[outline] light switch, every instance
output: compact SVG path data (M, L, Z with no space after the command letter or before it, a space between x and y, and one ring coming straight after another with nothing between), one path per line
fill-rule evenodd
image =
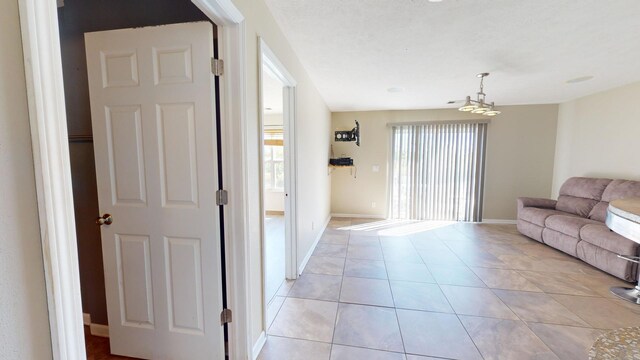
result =
M379 172L380 170L380 166L378 165L373 165L372 167L372 171L375 172Z

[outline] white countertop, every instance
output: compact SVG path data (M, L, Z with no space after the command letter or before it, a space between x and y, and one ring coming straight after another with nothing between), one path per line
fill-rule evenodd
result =
M615 232L635 242L640 243L640 198L626 198L628 199L623 199L611 201L608 208L606 220L606 225Z
M614 214L628 220L635 222L640 223L640 198L628 198L626 199L621 199L610 202L608 210Z

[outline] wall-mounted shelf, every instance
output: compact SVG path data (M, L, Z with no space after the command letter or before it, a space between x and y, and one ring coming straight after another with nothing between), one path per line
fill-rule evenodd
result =
M328 165L329 169L329 174L331 174L334 170L336 168L349 168L350 170L351 175L355 178L357 177L357 167L354 165L332 165L330 164Z
M84 142L93 142L93 136L91 135L69 135L68 137L68 141L71 143Z

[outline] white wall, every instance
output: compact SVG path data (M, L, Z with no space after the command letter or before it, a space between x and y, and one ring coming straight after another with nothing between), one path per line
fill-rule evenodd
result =
M557 196L562 183L568 178L573 176L606 177L616 179L625 179L640 180L640 169L638 157L640 153L640 106L636 106L640 93L640 82L632 84L560 104L559 112L552 196Z
M487 142L485 184L484 219L501 219L511 220L516 218L516 197L521 196L535 196L548 197L551 190L558 105L532 105L528 106L500 106L502 114L490 119ZM353 177L348 169L334 169L332 173L332 214L357 214L381 217L386 216L387 204L387 165L389 153L389 137L388 122L404 122L479 119L476 115L460 112L455 109L382 111L362 112L342 112L333 114L331 138L334 130L350 130L354 125L354 120L359 120L361 127L361 146L357 147L354 143L332 142L335 156L345 155L353 157L357 170L357 178ZM373 172L373 165L380 166L380 172ZM375 201L376 207L371 206Z
M250 327L254 343L263 331L262 278L259 190L261 186L259 182L259 163L258 150L260 145L258 113L258 71L259 67L258 46L258 36L261 36L296 80L297 84L297 118L296 129L298 142L297 151L298 177L298 262L306 256L329 215L330 199L330 179L327 172L329 138L323 134L329 134L331 117L330 112L278 26L263 0L232 0L246 18L246 53L248 61L246 65L247 85L247 117L249 125L247 139L249 146L247 175L250 180L249 207L251 214L247 222L249 226L251 272L250 277L252 323Z
M266 190L264 194L264 201L265 211L284 212L285 208L284 197L284 192L278 191Z
M29 124L17 1L4 1L0 17L0 196L0 359L51 359L51 349L44 277L42 253L40 238Z
M282 127L283 125L283 114L281 113L272 113L268 114L264 114L263 120L263 124L266 126L278 126Z

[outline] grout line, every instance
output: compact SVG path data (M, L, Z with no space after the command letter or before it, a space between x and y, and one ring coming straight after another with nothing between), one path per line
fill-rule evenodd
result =
M286 303L287 298L286 296L282 296L280 297L284 297L284 299L278 308L276 312L276 313L271 321L268 325L266 330L265 331L265 336L269 336L268 332L281 310L284 305L285 301ZM267 307L267 318L269 309Z
M287 280L285 277L281 283L271 299L268 301L267 301L266 305L267 307L272 303L276 296L278 296L278 293L280 290L285 284Z
M330 354L329 352L330 358L333 351L333 347L335 339L337 323L340 310L340 300L342 292L342 289L344 281L344 276L348 251L349 244L351 235L351 231L350 230L347 239L346 247L345 260L343 263L343 267L340 285L340 291L339 289L337 304L332 333L332 339L330 347ZM350 224L351 226L351 219Z
M539 340L545 345L550 352L554 354L559 358L560 358L561 354L554 351L549 344L548 344L541 338L538 335L530 326L526 321L521 320L530 332Z
M397 324L404 353L405 353L405 359L406 357L406 348L403 334L402 333L402 328L400 324L398 313L398 309L395 302L395 296L393 295L393 291L391 288L390 284L390 280L387 281L387 282L394 306L394 312ZM385 269L386 274L387 272L387 279L389 279L389 275L388 270L386 265L386 261L384 261Z
M589 326L588 327L576 325L571 325L552 323L547 323L539 321L525 321L523 322L534 324L550 325L557 326L572 327L570 328L587 329L591 330L610 331L615 329L609 328L600 328Z
M475 347L478 353L483 359L485 358L481 351L476 343L476 342L470 334L466 327L464 325L460 318L460 314L454 313L456 314L454 314L462 327L470 340L471 340ZM455 313L455 308L454 311Z
M304 341L323 344L333 345L337 345L341 346L361 349L368 350L373 350L378 352L382 352L392 354L406 354L402 352L391 351L365 347L357 345L334 344L318 340L312 340L300 338L291 337L280 335L270 335L270 337L274 337L278 338L295 340ZM447 359L449 358L433 357L439 359ZM426 355L421 355L415 354L422 357Z
M359 349L370 350L392 354L407 354L403 352L392 351L378 349L376 348L371 348L359 345L352 345L338 344L334 344L337 345L347 347L357 348ZM424 356L426 355L422 355L420 356Z
M438 282L438 286L449 304L451 308L454 312L454 314L467 335L474 345L478 353L483 359L485 358L475 341L467 329L464 325L460 318L460 315L456 311L451 302L442 289L441 284ZM444 244L453 254L457 258L464 264L469 271L473 272L466 263L460 259L454 251L443 241ZM481 283L483 281L480 279Z
M302 338L291 337L282 335L269 335L269 337L275 337L285 339L289 339L305 341L317 343L326 344L331 344L331 343L323 341L317 340L313 340Z
M524 322L524 321L508 304L504 302L494 290L497 290L495 289L488 288L491 292L498 300L501 304L503 304L510 312L516 316L518 320Z

